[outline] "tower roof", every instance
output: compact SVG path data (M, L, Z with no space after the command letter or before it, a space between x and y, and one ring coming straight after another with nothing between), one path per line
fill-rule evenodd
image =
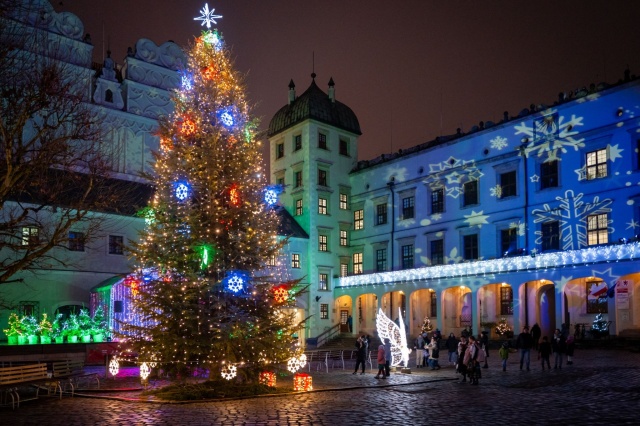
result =
M327 124L356 134L361 136L361 131L357 117L349 107L338 101L333 100L315 84L313 79L311 84L305 92L290 103L281 108L273 117L269 123L268 136L272 136L307 119L313 119Z

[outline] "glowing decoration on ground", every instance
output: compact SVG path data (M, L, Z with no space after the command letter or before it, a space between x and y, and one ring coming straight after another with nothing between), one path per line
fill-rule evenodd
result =
M183 201L187 199L189 195L190 191L189 187L186 183L182 182L178 182L175 186L175 195L178 200Z
M225 278L226 284L227 289L234 293L238 293L246 286L247 279L244 275L238 272L233 272Z
M189 118L184 118L182 121L180 129L181 133L186 136L190 136L190 135L194 134L196 129L195 122Z
M278 286L273 289L274 295L274 301L277 303L282 303L286 302L289 298L289 293L287 288L283 286Z
M204 8L200 11L201 15L193 19L202 21L201 26L205 26L209 29L211 28L211 24L217 24L216 19L220 19L223 17L220 15L215 15L214 13L215 9L209 10L208 3L205 4Z
M429 318L427 317L426 316L423 322L422 329L423 332L429 332L433 330L433 326Z
M150 369L146 362L145 362L141 364L140 369L140 376L143 382L146 382L150 374Z
M305 366L307 361L306 354L302 354L298 357L294 357L290 358L287 364L287 369L292 373L294 373Z
M399 314L398 318L400 326L396 324L385 315L382 309L380 309L376 320L376 325L379 336L383 342L387 339L389 339L391 344L391 356L392 354L391 366L397 366L401 364L408 367L408 363L410 350L407 346L406 335L403 317L400 308L398 308Z
M294 391L309 391L313 390L312 383L312 378L309 374L301 373L295 373L294 378L293 385Z
M118 357L113 357L109 363L109 372L115 379L115 377L119 372L119 362L117 358Z
M220 115L220 120L222 124L228 127L229 127L233 126L235 121L233 115L228 111L223 111Z
M221 375L224 379L229 380L233 379L237 374L237 370L236 366L232 365L227 365L223 367L221 371Z
M276 376L274 372L265 371L260 373L259 379L259 383L265 385L269 387L276 387Z
M278 200L278 196L276 191L273 189L267 189L265 192L265 196L264 198L266 203L270 206L271 206L275 205Z

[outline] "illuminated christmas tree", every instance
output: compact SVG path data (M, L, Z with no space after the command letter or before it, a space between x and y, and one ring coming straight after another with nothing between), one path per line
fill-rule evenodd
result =
M277 255L285 242L277 238L278 216L271 206L274 193L267 188L263 169L260 144L255 135L257 124L251 117L241 76L233 68L229 53L216 30L209 29L195 40L181 75L182 84L173 97L176 111L159 125L160 151L156 153L154 169L155 195L144 215L147 226L132 251L140 269L133 294L133 303L139 317L137 322L123 325L124 333L139 354L139 361L155 362L166 371L183 376L194 368L207 369L210 377L234 378L236 373L249 380L258 380L260 372L286 362L296 351L291 338L300 327L285 308L295 296L295 282L283 283L282 277L272 277L266 267L269 260ZM201 19L208 29L216 16L205 6ZM291 297L282 297L284 286Z

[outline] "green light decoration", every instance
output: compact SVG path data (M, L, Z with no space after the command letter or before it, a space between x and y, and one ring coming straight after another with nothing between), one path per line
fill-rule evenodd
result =
M205 244L196 247L195 251L197 252L200 259L200 269L206 269L210 265L215 255L215 250L211 245Z
M155 212L153 208L149 207L145 207L140 210L135 215L144 219L147 226L148 226L154 223L156 219L155 216Z

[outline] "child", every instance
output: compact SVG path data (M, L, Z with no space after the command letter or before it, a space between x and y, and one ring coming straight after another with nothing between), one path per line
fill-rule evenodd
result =
M386 361L385 352L385 348L383 344L380 344L378 350L377 358L378 368L378 372L376 376L375 377L376 379L383 378L381 379L386 379L385 370Z
M544 370L545 361L546 361L547 367L550 371L550 355L552 350L550 342L548 341L548 337L544 336L539 346L539 351L538 358L542 360L542 370Z
M509 352L508 343L504 342L499 350L499 355L502 361L502 368L503 372L506 372L507 360L508 360Z

